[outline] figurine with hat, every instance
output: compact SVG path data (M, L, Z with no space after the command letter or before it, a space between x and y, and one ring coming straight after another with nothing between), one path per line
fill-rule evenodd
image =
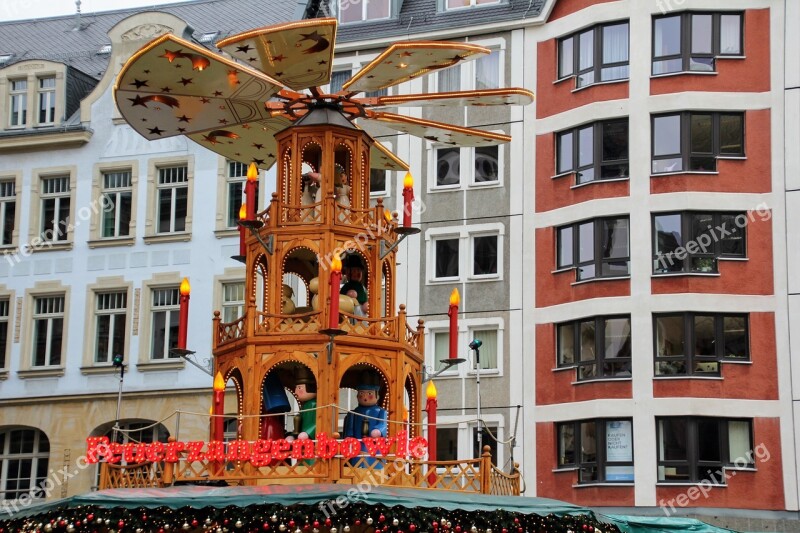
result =
M294 394L298 401L300 410L300 414L295 416L295 431L298 439L314 439L316 434L316 423L317 415L316 410L317 402L316 398L317 394L316 382L312 373L306 367L299 367L295 375L296 378L295 383Z
M262 439L282 439L286 437L285 426L285 422L283 414L291 410L286 391L276 372L269 372L265 378L263 384L262 393L263 413L267 415L262 417L260 434Z
M361 259L358 254L353 253L346 256L343 262L343 272L347 277L347 282L340 288L340 294L347 295L350 291L354 291L356 295L349 294L357 299L359 305L363 306L367 301L367 292L363 283L364 277L364 266Z
M343 434L345 438L352 437L360 440L364 437L378 438L387 436L388 422L388 412L378 405L381 382L379 374L372 370L364 370L357 386L357 400L359 405L352 411L347 414L344 420ZM377 469L383 466L376 457L367 457L365 463ZM362 453L366 453L366 445L362 443Z

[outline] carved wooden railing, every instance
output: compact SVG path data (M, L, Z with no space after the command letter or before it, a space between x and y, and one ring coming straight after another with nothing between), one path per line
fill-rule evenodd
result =
M321 313L317 311L293 315L276 315L257 311L257 320L255 328L256 335L292 333L296 334L309 333L315 333L322 329L321 322Z
M302 224L321 223L323 220L323 200L312 204L294 205L285 204L281 203L277 204L280 211L280 215L279 219L284 223L289 224Z
M399 341L397 331L398 317L392 317L372 318L341 312L340 328L346 332L358 335L390 340Z
M243 338L245 335L245 317L241 317L235 321L228 323L219 323L217 331L217 346Z
M256 484L262 480L285 484L326 482L379 485L501 495L519 495L521 475L516 469L510 474L504 473L492 465L489 452L485 450L481 458L452 461L421 461L391 456L345 458L338 456L331 459L320 459L305 461L288 460L277 464L255 466L250 463L235 461L187 461L185 452L177 463L145 463L125 466L101 463L100 489L165 487L177 482L190 482L225 481L231 484Z
M359 209L337 203L335 205L335 223L357 226L365 229L375 226L376 214L376 208Z

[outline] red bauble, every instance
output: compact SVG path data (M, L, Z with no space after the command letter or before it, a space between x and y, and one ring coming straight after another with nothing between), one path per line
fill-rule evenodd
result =
M504 528L502 529L502 533L508 533L508 529Z
M62 528L66 527L67 523L65 520L62 520L58 522L59 527L63 527Z
M315 520L313 524L315 528L318 528L320 526L320 522L317 520Z
M158 531L158 533L165 533L165 530L162 528L161 527Z
M584 531L588 530L588 525L583 523L582 528Z
M191 522L191 524L193 527L197 527L199 524L198 520L197 519L193 519Z
M380 523L381 522L385 522L386 518L383 514L381 514L378 519Z
M360 519L356 519L354 523L354 525L359 526L361 525L361 521Z
M265 522L264 522L262 526L262 529L266 531L270 529L270 527L269 523Z
M457 525L455 529L456 533L461 533L462 529L460 525Z
M326 518L325 521L325 525L327 526L331 526L332 522L330 518Z
M87 515L86 520L90 522L94 520L94 515L90 513L90 514Z
M117 524L120 529L124 527L125 523L123 520L119 520L118 524Z
M590 525L589 526L588 528L590 532L593 532L594 531L594 527Z
M294 528L296 523L295 522L294 520L290 520L288 523L288 524L290 528Z
M416 530L416 525L414 524L410 524L409 527L409 531L412 533L414 533Z

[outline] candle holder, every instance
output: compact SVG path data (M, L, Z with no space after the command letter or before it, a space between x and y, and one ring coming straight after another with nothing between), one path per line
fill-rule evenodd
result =
M410 226L399 226L394 228L394 232L402 236L406 236L421 233L421 228Z
M261 228L265 224L259 219L255 219L251 220L240 220L236 223L251 230L256 230Z
M169 351L170 354L183 358L187 357L187 356L195 354L196 352L191 350L179 348L171 348Z

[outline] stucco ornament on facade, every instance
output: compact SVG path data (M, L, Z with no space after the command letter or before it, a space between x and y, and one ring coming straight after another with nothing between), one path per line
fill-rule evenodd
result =
M151 23L138 26L124 33L121 37L121 41L128 41L149 40L162 35L170 33L174 33L174 29L168 26L158 24Z

